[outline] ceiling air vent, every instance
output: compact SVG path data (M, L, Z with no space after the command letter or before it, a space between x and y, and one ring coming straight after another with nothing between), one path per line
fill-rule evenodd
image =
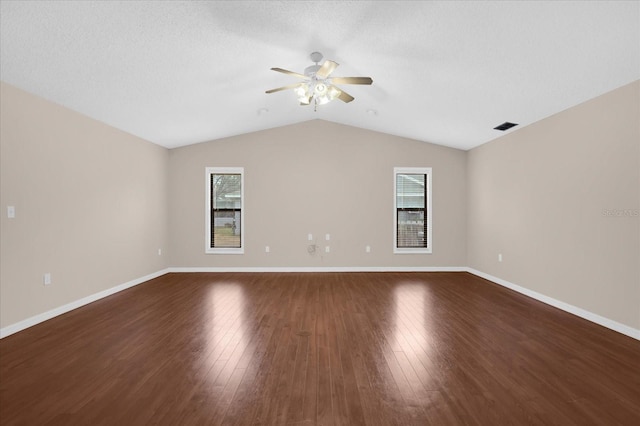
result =
M513 127L519 125L516 123L506 122L494 128L496 130L505 131Z

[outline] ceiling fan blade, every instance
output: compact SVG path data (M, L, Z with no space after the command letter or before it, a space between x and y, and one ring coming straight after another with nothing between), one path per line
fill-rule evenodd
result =
M340 89L340 94L336 97L342 101L346 103L348 103L354 100L355 98L347 93Z
M327 59L316 73L316 77L320 79L324 79L328 77L337 67L339 64L335 62Z
M286 74L294 76L300 78L308 78L305 75L291 71L280 68L271 68L271 70Z
M370 77L334 77L330 80L335 84L354 84L371 85L373 81Z
M300 86L303 83L295 83L297 84L293 84L277 88L269 90L268 89L265 93L269 94L272 93L284 90L290 89L294 89Z

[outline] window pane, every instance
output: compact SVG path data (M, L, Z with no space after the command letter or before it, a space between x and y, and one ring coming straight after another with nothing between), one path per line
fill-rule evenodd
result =
M397 213L398 217L397 230L397 243L398 247L426 247L425 230L426 232L424 217L425 213L424 210L398 210Z
M241 174L212 174L213 204L213 209L220 209L231 208L240 209L241 207Z
M212 227L213 231L212 240L212 247L227 248L241 248L240 236L241 228L241 223L240 219L241 215L239 210L217 210L213 212L214 222Z
M425 208L425 188L426 174L398 174L396 181L396 204L397 208Z

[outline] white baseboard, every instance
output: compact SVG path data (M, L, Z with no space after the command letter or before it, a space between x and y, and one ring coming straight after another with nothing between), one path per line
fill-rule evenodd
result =
M378 267L364 266L362 267L171 267L127 282L53 309L0 329L0 339L57 316L116 293L168 273L191 272L468 272L475 275L562 310L638 340L640 340L640 330L631 327L536 292L482 272L468 267Z
M467 271L467 267L413 267L409 266L405 267L388 267L366 266L360 267L171 267L167 270L172 273L195 272L462 272Z
M510 282L471 268L466 268L467 272L488 280L507 288L572 314L610 329L638 340L640 340L640 330L631 327L583 309L555 299L523 287L517 285Z
M88 304L121 291L158 277L168 273L168 269L164 269L156 272L127 282L88 296L26 319L0 329L0 339L30 327Z

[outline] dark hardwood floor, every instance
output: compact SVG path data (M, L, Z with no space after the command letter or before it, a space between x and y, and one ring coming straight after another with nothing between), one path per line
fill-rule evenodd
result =
M640 425L640 342L563 312L466 273L289 273L199 274L168 274L0 340L0 424L5 425L406 425Z

